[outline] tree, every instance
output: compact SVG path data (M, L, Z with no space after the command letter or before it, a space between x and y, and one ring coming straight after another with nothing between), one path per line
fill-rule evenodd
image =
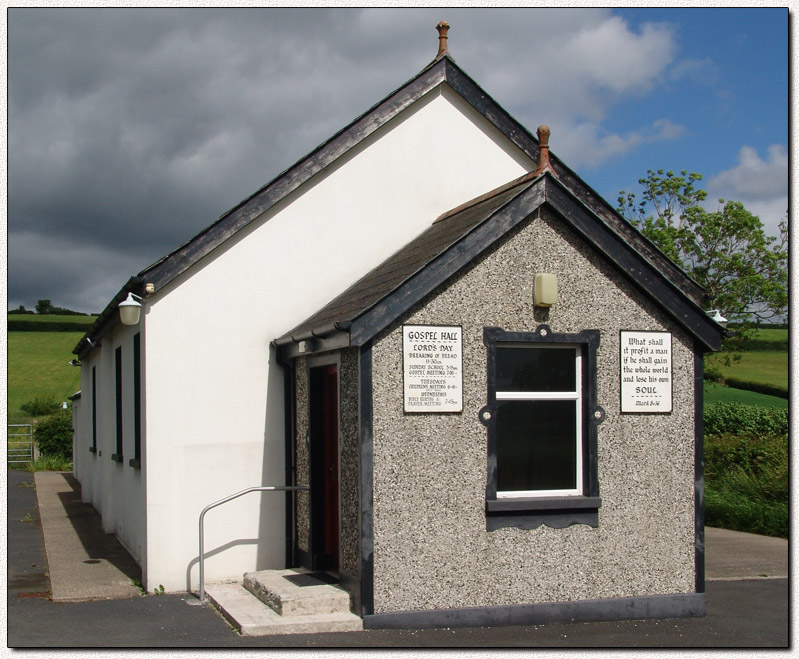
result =
M71 310L71 309L54 306L49 299L42 299L38 300L35 308L37 313L43 315L88 315L88 314Z
M707 198L707 192L695 186L702 178L701 174L683 171L677 176L672 171L648 170L646 178L638 179L644 190L638 203L635 193L620 192L617 210L709 293L712 307L720 309L721 314L733 323L740 323L745 327L754 323L780 319L786 315L788 306L787 216L779 223L780 237L766 236L759 218L748 211L740 202L720 200L716 211L707 211L699 204Z
M51 313L52 307L51 300L47 299L39 299L35 307L37 314L47 315Z

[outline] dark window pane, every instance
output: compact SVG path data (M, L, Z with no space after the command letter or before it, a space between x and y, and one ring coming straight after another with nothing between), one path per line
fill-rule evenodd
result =
M497 401L497 491L576 489L576 401L550 401Z
M118 347L115 351L115 382L116 410L116 454L121 456L123 453L123 424L122 413L123 409L122 386L122 348Z
M508 347L496 347L497 369L497 391L532 391L536 392L575 391L576 383L576 356L574 348Z

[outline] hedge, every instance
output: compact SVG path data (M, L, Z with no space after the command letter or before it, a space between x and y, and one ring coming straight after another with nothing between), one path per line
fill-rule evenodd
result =
M706 524L734 530L787 538L789 527L789 513L788 508L790 481L787 433L777 435L738 433L707 437L705 444L705 473L706 481L705 496Z
M764 408L756 406L722 402L706 407L704 411L705 436L730 434L737 435L751 434L772 435L780 435L787 434L789 429L788 414L788 408Z
M45 323L37 321L10 319L9 318L7 322L7 330L12 331L35 332L86 332L90 327L92 323L83 323L66 321L50 322Z
M778 397L785 399L789 399L789 393L788 389L780 386L763 383L759 383L740 379L733 377L726 377L708 370L705 374L705 380L716 382L730 387Z
M72 415L71 409L59 411L39 421L35 429L35 437L39 450L42 455L58 456L66 458L72 458L72 442L73 438Z
M724 345L724 349L728 351L739 351L743 352L752 351L787 351L789 348L789 340L777 341L771 341L759 339L754 339L742 341L737 341L730 339Z

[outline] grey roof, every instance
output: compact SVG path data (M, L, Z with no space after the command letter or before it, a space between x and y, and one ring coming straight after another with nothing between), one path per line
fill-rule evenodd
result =
M321 339L313 350L362 345L486 251L498 240L540 208L545 207L554 212L641 291L658 305L708 350L718 350L724 330L707 316L702 307L647 260L641 248L647 248L648 242L637 230L634 236L622 235L581 202L570 188L551 174L538 175L528 174L441 217L423 233L357 282L311 317L275 341L288 358L298 354L297 342L305 340Z

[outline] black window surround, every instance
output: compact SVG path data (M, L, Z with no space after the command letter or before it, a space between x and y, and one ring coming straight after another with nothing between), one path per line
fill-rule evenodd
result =
M136 333L133 338L133 368L134 410L134 456L129 462L129 466L139 469L141 468L141 417L142 413L141 404L141 348L140 333Z
M122 383L122 347L120 346L115 349L115 410L116 432L116 452L111 456L114 461L119 462L123 462L123 420L122 416L123 408Z
M89 449L90 453L97 454L97 399L96 376L96 368L94 365L91 370L91 402L92 410L91 408L92 416L92 444Z
M601 505L597 469L597 427L605 419L605 412L597 403L596 377L597 369L596 354L600 337L599 330L585 330L577 334L554 334L548 325L541 325L533 332L508 332L496 327L484 327L483 339L487 352L488 403L479 411L479 420L486 426L488 434L488 462L486 494L486 521L488 530L510 527L532 529L544 525L560 529L575 524L586 524L593 527L598 527L598 510ZM498 439L497 432L497 344L515 344L544 345L569 344L579 349L581 360L581 417L582 481L579 494L559 496L517 496L503 498L497 496L498 475L497 470Z

